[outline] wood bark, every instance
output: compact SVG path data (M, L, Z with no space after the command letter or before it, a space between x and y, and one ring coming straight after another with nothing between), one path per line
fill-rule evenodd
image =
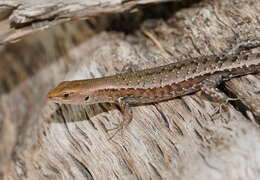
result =
M133 9L136 7L146 4L163 2L170 1L176 1L174 0L107 0L103 1L95 0L88 0L90 1L82 0L38 0L1 0L0 5L0 44L11 42L15 42L26 36L35 32L49 28L58 24L74 20L86 19L103 14L118 13Z
M105 23L101 20L94 23L79 21L66 23L32 35L14 44L7 44L0 48L1 57L0 86L0 178L7 179L201 179L257 179L260 174L260 131L258 127L259 121L259 98L260 80L259 75L249 75L233 79L220 87L227 95L240 98L240 102L228 103L221 113L212 115L219 104L213 103L197 93L165 102L133 107L133 121L123 134L119 134L110 141L107 140L112 134L106 130L122 119L118 107L112 104L78 105L57 105L46 101L45 97L49 89L64 80L82 79L105 76L121 72L126 65L137 66L141 69L153 67L179 61L188 58L215 54L221 55L242 41L253 39L260 39L259 12L260 3L258 0L221 0L201 2L176 2L139 9L134 12L122 14L122 18L116 18ZM139 23L132 31L125 33L119 28L132 27L130 23ZM29 4L27 9L35 13L33 4ZM98 15L106 13L107 9L100 8ZM74 11L68 11L67 16L75 17ZM55 14L56 10L50 8L48 14ZM149 14L159 11L159 15L154 17ZM90 12L83 9L81 13L85 15ZM123 19L130 16L138 19L129 19ZM10 40L1 39L3 43ZM121 12L127 9L118 8ZM253 50L259 52L260 48ZM115 13L120 11L110 10ZM115 28L115 23L120 26Z

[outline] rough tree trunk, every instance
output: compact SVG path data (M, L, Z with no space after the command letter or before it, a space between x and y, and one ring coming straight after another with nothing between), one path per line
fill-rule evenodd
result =
M62 18L72 20L106 13L121 12L132 8L137 4L145 4L153 1L124 1L133 5L125 7L112 3L106 6L98 3L92 12L84 8L78 13L69 6L63 11L50 7L61 7L51 1L53 6L46 8L30 3L26 4L16 1L0 1L2 17L1 43L6 43L23 37L18 32L34 32L32 28L34 23L47 23L50 29L33 34L14 44L6 44L0 47L0 68L0 178L7 179L201 179L257 179L260 175L260 130L258 126L260 114L260 75L249 75L233 79L223 85L222 90L229 95L235 96L242 100L238 103L228 104L224 111L214 116L212 114L218 105L207 100L198 93L169 101L150 105L133 107L133 121L123 134L115 136L111 142L107 140L111 133L106 131L123 118L114 104L78 105L57 105L46 101L45 97L48 90L63 80L83 79L120 73L125 65L137 65L142 69L179 61L185 58L224 53L238 43L248 39L260 39L259 10L260 4L258 0L214 0L203 2L180 1L145 7L120 15L110 15L103 18L93 18L89 21L80 21L70 22L54 27L50 25L61 23ZM21 10L26 8L24 21L16 20ZM14 28L10 28L9 23L14 24ZM3 20L9 16L10 20ZM30 11L33 18L29 16ZM60 12L65 12L66 16Z

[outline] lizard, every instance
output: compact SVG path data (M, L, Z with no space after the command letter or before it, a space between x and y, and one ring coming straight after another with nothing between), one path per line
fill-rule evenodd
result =
M123 121L114 128L112 129L121 129L128 126L132 119L131 105L137 105L163 101L171 99L200 91L200 90L211 97L216 101L229 101L228 97L223 94L217 87L221 83L235 77L248 74L260 72L260 53L241 53L248 44L250 48L256 47L260 44L254 43L253 43L239 45L226 54L221 56L213 55L187 59L179 62L133 72L127 72L99 78L68 81L62 82L56 87L48 92L47 99L50 101L63 104L86 104L105 103L105 102L118 104L123 115Z

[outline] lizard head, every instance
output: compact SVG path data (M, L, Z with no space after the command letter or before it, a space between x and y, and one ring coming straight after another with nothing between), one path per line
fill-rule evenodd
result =
M58 103L67 104L80 104L87 103L92 104L90 103L95 103L93 97L92 98L93 92L91 89L92 88L86 89L87 88L82 88L82 81L78 80L80 81L65 81L61 83L56 87L48 92L47 99L50 101Z

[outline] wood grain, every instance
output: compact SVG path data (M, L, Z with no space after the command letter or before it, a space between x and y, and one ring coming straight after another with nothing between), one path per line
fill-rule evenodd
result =
M112 142L107 140L111 134L106 129L113 127L113 124L123 119L117 107L112 104L80 105L58 105L46 102L45 97L47 91L61 81L65 80L82 79L109 75L122 71L123 67L128 64L135 65L142 69L179 61L186 58L214 54L221 54L242 41L248 39L260 39L259 23L258 22L259 12L256 8L259 3L257 0L243 1L229 0L200 2L184 6L177 3L166 4L170 15L165 18L152 19L148 18L140 21L140 27L131 33L125 34L119 31L96 31L83 22L61 25L47 31L35 34L15 44L9 44L0 49L2 56L1 67L5 66L5 71L0 72L1 85L0 90L0 175L6 179L201 179L256 179L259 175L260 161L259 146L260 133L257 123L258 103L246 97L253 94L258 98L259 85L260 81L258 75L250 75L234 79L223 85L225 92L241 97L241 104L247 107L246 111L241 110L239 105L229 103L222 113L212 116L213 112L218 105L209 101L198 93L169 101L150 105L133 107L133 121L125 131L123 135L116 135ZM248 114L251 114L255 123L249 120Z
M129 11L137 7L142 6L146 4L152 4L170 1L177 1L175 0L129 0L108 0L104 1L94 0L87 1L83 0L36 0L38 1L30 0L0 0L0 24L1 28L0 33L0 45L5 43L16 42L22 38L33 33L52 27L65 22L83 19L88 19L105 14L118 13Z

